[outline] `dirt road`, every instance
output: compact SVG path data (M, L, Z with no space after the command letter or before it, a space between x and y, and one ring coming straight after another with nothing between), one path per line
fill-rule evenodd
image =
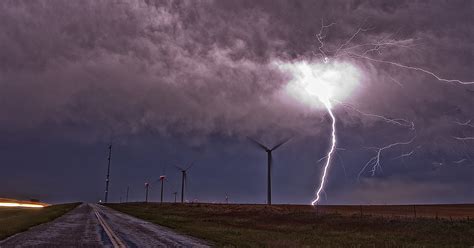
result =
M106 207L95 204L82 204L75 209L68 213L51 222L34 227L27 231L13 236L0 242L0 247L208 247L208 244L203 241L187 236L179 234L167 228L156 225L121 213Z

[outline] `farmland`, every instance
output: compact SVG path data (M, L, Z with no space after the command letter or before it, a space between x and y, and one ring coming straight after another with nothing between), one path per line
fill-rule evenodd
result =
M151 222L172 228L183 233L208 240L221 247L356 247L468 247L474 245L474 205L427 205L407 206L321 206L317 207L292 205L276 205L270 206L260 205L186 204L126 203L128 204L107 204L112 208Z

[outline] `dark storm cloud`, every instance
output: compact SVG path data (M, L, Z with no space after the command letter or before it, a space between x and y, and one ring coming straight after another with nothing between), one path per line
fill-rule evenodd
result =
M140 1L134 2L88 1L76 3L40 1L35 3L17 2L2 2L4 32L2 38L2 100L2 123L6 126L32 127L46 122L55 125L74 123L104 129L112 129L117 133L128 132L134 133L146 128L165 132L238 133L250 134L271 123L279 123L286 128L303 127L304 123L284 124L297 115L290 107L282 105L274 95L282 83L282 76L265 64L270 47L279 46L279 42L267 37L264 28L269 25L267 16L256 10L247 12L244 18L225 18L225 13L218 9L213 9L208 2L180 2L149 4ZM279 118L281 112L289 113Z
M174 129L185 132L197 130L205 133L220 132L254 132L280 118L281 125L295 119L294 110L282 104L274 95L284 83L284 78L267 64L273 59L307 56L315 45L314 35L318 30L321 17L341 23L328 36L328 50L338 44L356 29L357 25L366 25L362 21L365 15L375 31L354 42L364 42L397 29L413 29L405 21L413 21L424 29L411 31L408 37L431 36L423 42L439 41L431 31L434 25L445 23L447 17L433 18L444 11L442 4L428 9L426 5L409 3L393 4L349 3L341 2L333 4L341 9L334 13L323 11L331 6L327 3L274 1L260 3L221 1L85 1L76 3L43 1L33 3L18 1L4 1L2 5L2 25L4 30L1 40L2 99L4 103L1 109L4 121L17 125L37 125L44 122L52 122L60 125L69 122L109 128L132 132L148 127L160 130ZM421 85L412 86L413 82L401 94L412 91L417 97L400 95L398 91L387 96L386 92L394 89L379 82L373 82L377 94L361 97L365 103L384 102L377 111L384 112L402 97L413 105L412 99L420 98L418 92L430 93L427 99L445 100L444 89L432 80ZM469 35L469 24L461 24L464 13L457 13L453 23L456 27L443 44L431 44L451 50L468 51L467 46L454 41ZM449 71L454 76L465 76L469 66L464 65ZM435 61L425 61L431 52L424 52L422 59L424 64L436 69L443 68ZM397 50L383 56L410 59L407 53ZM400 115L410 111L406 104L393 114ZM302 128L304 123L291 124L291 128ZM457 99L461 102L470 99L465 96ZM386 30L388 21L395 27ZM382 79L381 75L374 75L375 81ZM429 13L418 14L423 9ZM358 18L358 23L350 23ZM466 104L456 104L465 108ZM381 95L385 101L378 100Z
M281 91L290 78L272 66L273 61L318 60L313 54L318 45L315 38L320 29L322 18L326 23L337 22L326 32L325 47L330 57L359 27L370 28L354 39L351 44L365 44L386 37L403 42L404 47L391 47L373 55L379 58L432 70L442 77L473 81L473 53L472 1L323 1L53 1L0 1L0 135L5 136L3 140L13 140L19 137L68 136L66 140L85 141L108 140L111 135L136 135L183 136L202 145L202 137L222 136L243 137L248 135L274 137L273 141L291 135L318 135L322 141L327 137L327 117L324 111L315 111L286 97ZM460 142L452 136L473 136L472 128L455 124L473 118L473 86L440 82L426 74L359 59L350 60L366 72L358 93L346 100L366 113L382 114L392 118L405 118L415 123L416 132L363 116L340 106L336 110L341 147L348 150L340 155L351 159L348 172L352 178L372 154L370 150L360 147L386 145L395 141L405 141L416 135L414 143L386 155L394 156L416 149L415 165L408 169L414 176L393 182L402 186L402 181L414 184L431 176L414 180L415 176L439 168L432 163L452 164L466 158L466 166L472 165L472 151L467 148L469 143ZM319 142L306 161L299 161L306 171L314 170L314 163L326 151L324 142ZM387 173L399 173L399 160L384 161ZM304 175L286 172L291 176L280 179L292 185ZM312 144L303 138L295 141L293 145L307 147ZM337 168L329 180L338 181L341 171ZM314 185L316 175L304 184L310 188ZM456 178L449 174L433 176L440 178ZM366 183L363 187L378 188L376 184ZM429 187L420 186L419 194Z

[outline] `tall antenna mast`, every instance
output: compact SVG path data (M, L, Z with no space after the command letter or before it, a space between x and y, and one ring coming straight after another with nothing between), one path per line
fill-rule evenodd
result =
M107 203L108 201L109 184L110 172L111 158L112 148L112 144L110 144L109 147L108 164L106 180L105 193L105 197L104 202Z
M271 206L272 202L271 195L272 197L271 189L271 185L272 185L271 181L271 177L272 173L271 174L272 164L272 151L274 150L268 149L267 150L267 204Z

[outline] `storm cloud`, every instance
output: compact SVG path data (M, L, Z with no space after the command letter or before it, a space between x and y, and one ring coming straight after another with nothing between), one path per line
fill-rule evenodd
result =
M346 46L369 44L384 39L400 42L371 54L376 59L391 61L432 71L443 78L473 81L473 1L300 1L153 1L149 0L71 1L50 0L32 1L7 0L0 2L0 135L5 141L35 137L58 137L65 142L95 144L107 141L113 137L155 135L172 139L177 137L198 147L217 139L236 139L241 141L250 135L272 143L290 136L296 137L293 146L309 148L317 137L317 148L307 150L311 155L300 161L303 169L318 176L319 170L315 162L323 156L327 147L328 117L324 109L314 109L287 96L284 89L292 77L276 67L275 62L307 61L320 63L317 36L322 23L336 23L324 32L324 48L329 58L361 27L365 29ZM365 147L378 147L417 136L413 144L387 151L386 174L399 175L407 172L413 174L394 181L397 187L407 180L410 184L434 176L423 174L449 166L472 172L472 144L454 139L474 135L472 127L458 124L474 118L474 86L440 81L427 73L348 56L339 58L353 64L363 72L363 80L352 96L343 102L365 113L412 121L416 130L391 124L340 105L334 107L338 122L340 158L352 161L347 172L352 180L373 152ZM415 150L409 170L391 158ZM314 186L314 177L305 179L306 198ZM284 179L293 184L302 174L295 175ZM339 162L335 162L337 178L341 176ZM345 182L339 187L330 182L329 187L344 189ZM425 194L429 187L419 186L421 194ZM289 157L299 157L296 147ZM365 48L361 47L351 51L362 53ZM298 164L295 160L288 159L289 164ZM363 184L369 188L377 188L372 184ZM457 176L447 175L452 181Z

